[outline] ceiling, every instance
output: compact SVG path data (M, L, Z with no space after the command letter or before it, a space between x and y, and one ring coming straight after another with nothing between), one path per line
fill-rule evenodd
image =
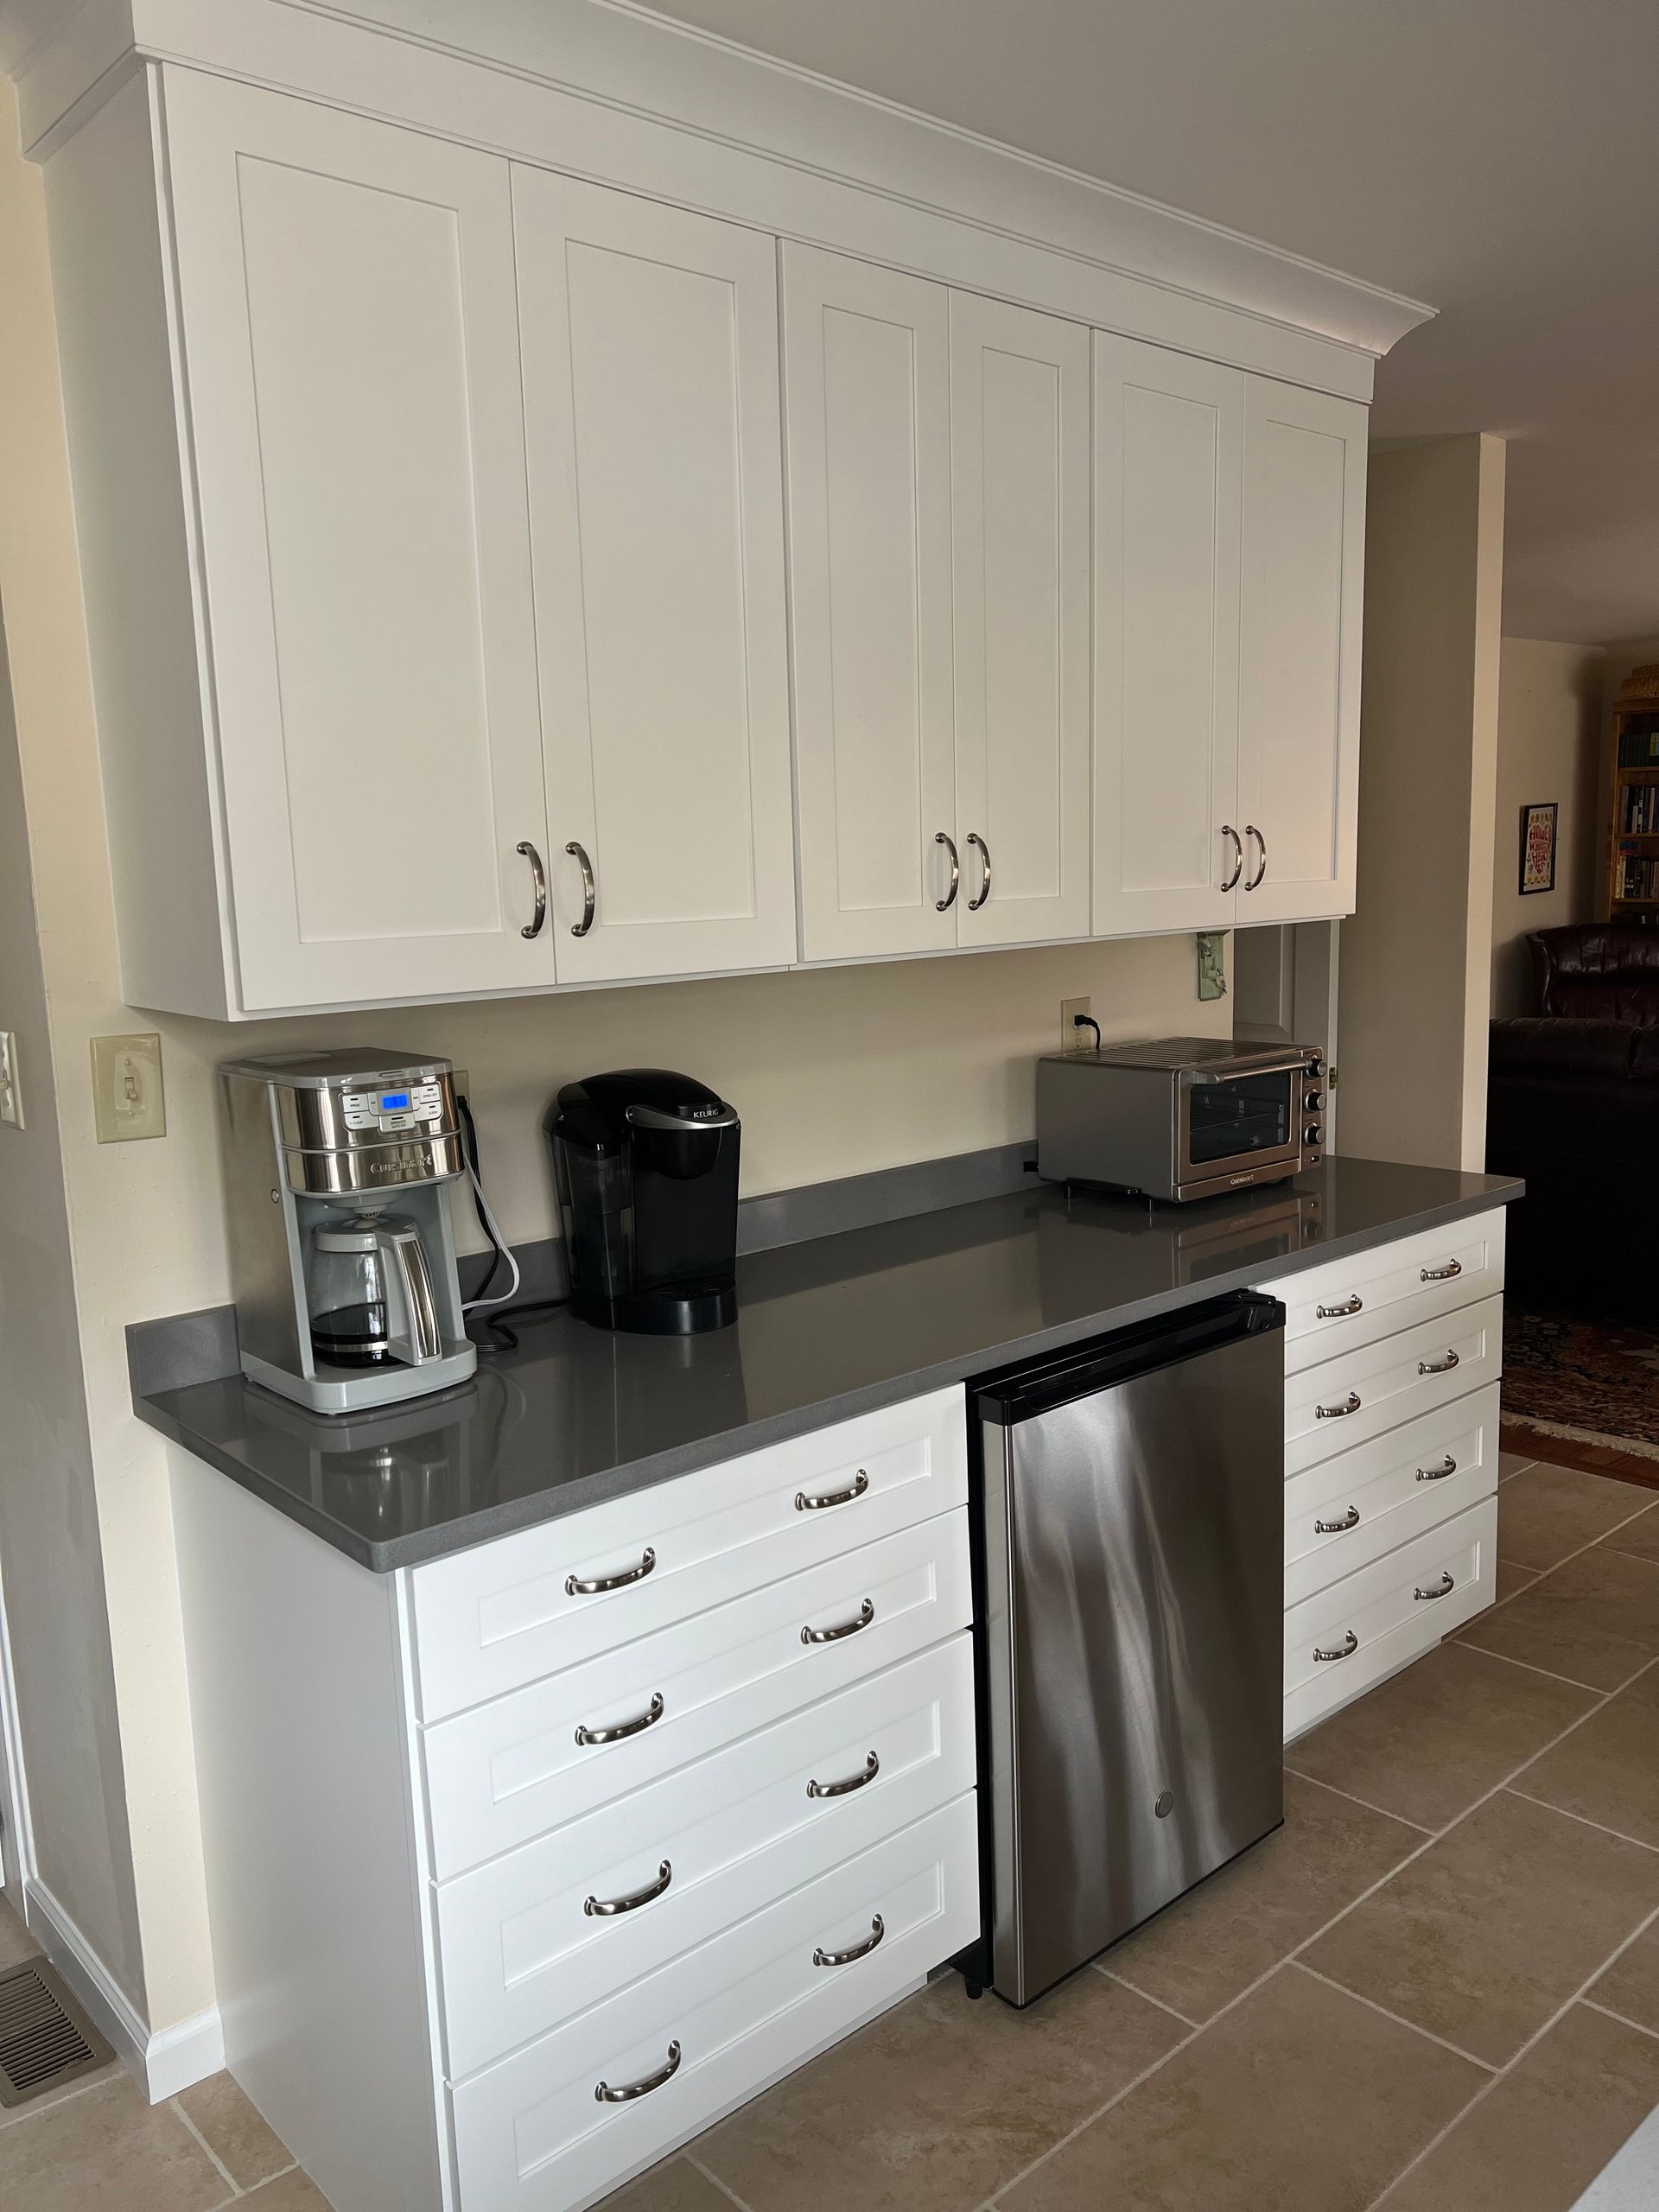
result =
M1509 634L1597 644L1659 633L1659 0L654 0L658 12L1436 305L1441 313L1378 364L1372 435L1396 440L1487 429L1509 438L1504 625Z

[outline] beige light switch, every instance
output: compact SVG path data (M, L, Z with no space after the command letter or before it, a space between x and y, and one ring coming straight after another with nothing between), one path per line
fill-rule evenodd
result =
M94 1038L91 1040L96 1134L100 1144L165 1135L166 1127L160 1035L149 1033Z

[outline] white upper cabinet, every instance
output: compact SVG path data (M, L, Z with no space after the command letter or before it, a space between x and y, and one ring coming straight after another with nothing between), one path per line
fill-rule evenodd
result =
M959 899L952 899L950 855L958 836L952 693L949 293L942 286L789 242L782 247L791 609L804 956L809 961L918 953L956 945Z
M545 172L516 168L513 180L543 721L546 746L553 921L562 982L679 975L790 963L797 952L785 615L775 242L763 234Z
M533 918L531 870L516 847L544 842L545 816L535 674L508 164L487 156L329 109L193 73L168 72L166 106L180 337L186 374L214 715L239 1011L445 995L552 982L549 938L522 934Z
M1243 472L1243 611L1237 808L1248 849L1236 915L1243 925L1342 916L1354 909L1367 411L1351 402L1254 377L1248 380Z
M1083 938L1090 932L1089 830L1089 332L1080 325L957 291L950 296L951 502L954 555L957 773L962 866L957 941L965 947Z
M1094 931L1104 935L1228 926L1232 922L1243 855L1235 818L1240 621L1240 511L1246 379L1240 372L1099 332L1094 335L1095 463L1095 648Z

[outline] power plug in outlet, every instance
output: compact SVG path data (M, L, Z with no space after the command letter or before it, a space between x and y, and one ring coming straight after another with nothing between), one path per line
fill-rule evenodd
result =
M10 1031L0 1031L0 1123L21 1129L24 1127L24 1116L21 1091L16 1033Z
M1097 1032L1088 1025L1091 1020L1091 1000L1086 996L1063 1001L1060 1007L1062 1054L1095 1050L1099 1041ZM1078 1027L1079 1017L1085 1026Z

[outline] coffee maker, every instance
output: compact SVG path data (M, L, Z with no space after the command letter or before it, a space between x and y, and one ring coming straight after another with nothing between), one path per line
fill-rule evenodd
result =
M478 1354L465 1333L446 1188L465 1172L449 1061L352 1048L230 1062L219 1069L227 1126L226 1159L232 1269L244 1374L311 1410L341 1414L442 1390L474 1373Z
M735 1249L741 1123L734 1109L696 1079L663 1070L627 1070L599 1075L562 1088L543 1119L553 1155L574 1313L600 1327L658 1335L691 1335L725 1327L736 1318Z

